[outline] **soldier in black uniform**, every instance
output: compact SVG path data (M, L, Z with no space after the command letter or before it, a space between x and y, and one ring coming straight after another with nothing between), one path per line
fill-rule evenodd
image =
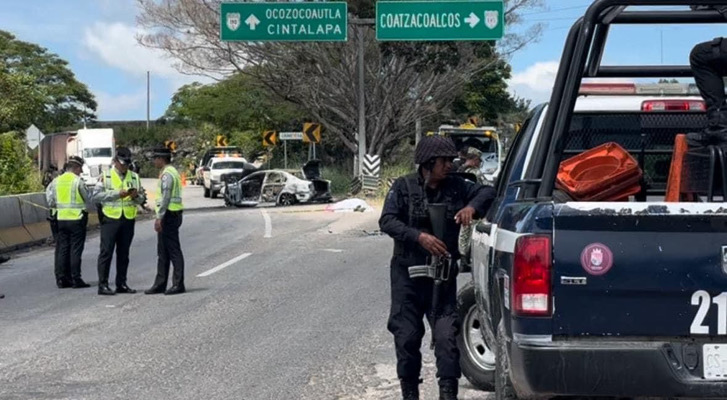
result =
M425 314L431 319L433 280L426 278L411 279L408 272L409 266L426 264L428 255L443 255L449 252L454 263L459 259L458 244L460 225L469 225L474 217L483 217L495 198L495 189L470 182L456 176L448 175L457 152L452 139L439 136L429 136L422 139L416 149L415 162L420 165L417 172L396 180L387 196L379 222L381 230L393 238L395 245L390 267L391 289L391 308L387 329L394 335L397 364L397 374L401 382L402 395L405 400L418 400L421 365L421 354L420 349L425 330L423 319ZM456 337L459 333L459 324L456 308L456 278L457 268L452 266L450 279L443 283L439 297L438 315L434 320L433 333L441 399L448 400L457 399L458 381L461 375ZM443 242L433 236L427 210L428 203L447 203L445 238Z
M708 125L703 132L687 134L691 145L701 145L718 144L727 142L727 102L726 104L724 78L727 74L727 38L718 37L713 40L697 44L690 53L690 65L693 72L696 84L707 106ZM694 10L715 9L727 18L727 6L690 6Z

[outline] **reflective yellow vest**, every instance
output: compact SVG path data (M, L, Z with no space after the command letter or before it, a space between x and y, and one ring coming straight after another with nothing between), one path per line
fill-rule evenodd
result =
M127 219L135 219L137 215L137 205L130 196L127 196L111 202L104 202L102 209L104 216L113 219L120 219L122 215ZM107 190L119 191L123 189L128 190L132 188L140 189L140 184L138 175L131 171L127 171L125 178L122 180L115 168L112 168L104 174L104 189Z
M168 211L179 211L183 210L181 187L181 177L176 169L171 165L167 165L161 173L159 177L156 194L156 206L155 210L158 214L162 199L162 177L165 173L169 173L173 177L173 182L170 202L168 206Z
M80 220L83 216L83 212L86 208L85 203L80 194L79 185L83 184L82 180L76 175L70 172L67 172L57 178L55 188L57 219L67 221Z

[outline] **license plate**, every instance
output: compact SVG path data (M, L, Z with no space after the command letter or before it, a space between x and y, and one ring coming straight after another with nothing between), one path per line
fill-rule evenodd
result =
M727 380L727 344L705 344L703 347L703 369L704 379L709 380Z

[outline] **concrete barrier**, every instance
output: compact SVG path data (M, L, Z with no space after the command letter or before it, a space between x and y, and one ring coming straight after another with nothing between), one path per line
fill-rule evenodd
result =
M43 193L30 193L32 194L17 195L20 205L23 224L27 225L42 222L46 222L46 219L49 214L45 194Z
M52 236L52 233L47 218L49 214L45 193L32 193L17 196L20 203L21 214L24 227L35 241L42 241Z
M17 196L5 196L0 198L0 244L3 249L10 248L14 248L34 240L23 224L19 198L18 200Z
M0 252L13 250L44 241L53 236L47 218L49 214L46 200L45 193L31 193L21 195L0 197ZM89 214L88 229L96 228L99 224L96 208L88 206Z

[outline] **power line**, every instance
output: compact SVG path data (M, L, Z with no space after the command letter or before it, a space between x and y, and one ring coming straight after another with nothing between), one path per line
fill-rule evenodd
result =
M522 13L519 15L534 15L552 13L563 11L585 8L586 8L590 6L590 4L587 5L575 6L559 8L551 10L545 11L538 11L534 12Z
M555 18L524 18L523 20L528 22L532 21L539 22L560 21L564 21L568 20L576 22L575 21L580 17L559 17Z

